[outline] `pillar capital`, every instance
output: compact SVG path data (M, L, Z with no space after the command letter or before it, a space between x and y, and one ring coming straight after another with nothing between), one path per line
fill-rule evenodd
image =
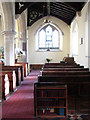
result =
M8 36L8 35L12 36L16 35L16 32L14 31L4 31L3 30L2 35Z

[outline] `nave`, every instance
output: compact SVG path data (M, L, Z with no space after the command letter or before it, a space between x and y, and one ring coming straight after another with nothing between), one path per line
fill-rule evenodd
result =
M40 120L65 120L67 119L61 118L50 118L52 119L48 118L49 119L42 118L44 119L40 118L42 119L38 118L35 118L34 113L34 83L38 82L37 81L38 76L40 73L40 71L38 70L33 70L26 78L18 88L17 91L16 91L5 101L3 101L2 106L2 120L33 120L33 119L37 120L35 119ZM75 114L71 114L69 115L68 113L68 118L67 120L89 120L88 115L86 114L79 115Z

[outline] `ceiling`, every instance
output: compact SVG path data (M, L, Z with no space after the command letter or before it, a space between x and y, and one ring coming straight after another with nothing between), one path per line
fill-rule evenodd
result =
M27 25L30 26L39 19L46 16L53 16L58 18L63 21L69 25L70 25L72 21L76 15L76 13L81 11L85 4L85 2L16 2L15 5L15 13L17 14L21 14L26 8L28 9L27 18L28 18L27 21Z

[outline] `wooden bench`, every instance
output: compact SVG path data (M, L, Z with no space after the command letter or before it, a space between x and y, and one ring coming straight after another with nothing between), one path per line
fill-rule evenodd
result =
M45 63L44 66L48 66L51 65L49 66L53 65L66 66L80 66L80 64L74 63L75 64L70 64L63 62L59 63Z
M59 76L64 75L62 76L71 75L69 76L74 75L78 75L76 76L81 75L90 75L90 72L88 71L43 71L42 74L42 76Z
M89 83L90 81L90 75L70 75L72 76L68 75L64 76L65 75L57 76L43 76L39 75L38 78L38 82L49 82L47 83L52 82L56 83L55 82L66 84L68 84L81 83L79 84L84 83Z
M89 104L90 96L90 75L70 75L72 76L68 75L66 76L62 75L62 76L38 76L38 82L41 83L47 83L47 84L51 83L66 84L67 86L68 103L68 110L74 110L74 114L76 111L79 111L81 114L83 110L85 114L86 113L88 112L86 111L90 112L89 110L90 108L88 102Z
M89 68L43 68L42 71L89 71Z
M44 117L46 118L50 118L52 119L57 117L62 118L67 118L67 87L66 85L62 85L57 83L58 84L52 83L48 83L50 84L44 83L34 83L34 113L35 117L44 118Z
M2 75L4 74L0 75L0 99L1 101L6 99L6 97L9 93L9 79L7 74Z
M17 86L20 85L21 81L21 73L20 68L17 67L19 66L3 66L2 68L2 72L3 70L6 71L10 71L8 70L15 71L16 75L16 84Z
M84 66L76 66L70 65L66 66L65 64L65 66L61 65L47 65L49 66L44 66L44 68L84 68Z
M20 67L21 73L21 81L25 80L24 79L24 66L21 64L15 64L15 67L16 65L19 69Z
M16 89L16 76L15 71L12 71L8 70L10 71L6 71L2 70L4 71L0 71L0 75L6 75L7 73L9 80L9 91L12 92Z
M76 83L77 87L79 84L80 86L83 85L88 85L89 84L90 86L90 75L73 75L69 76L71 75L63 76L64 75L57 77L59 76L38 76L38 82L42 82L46 83L44 82L49 83L54 83L52 82L56 83L57 82L62 84L66 84L70 86L71 85L75 85ZM84 90L83 92L85 92ZM87 88L86 87L86 89L87 89ZM89 89L90 89L90 88L89 87ZM87 92L87 91L86 90L86 92Z
M28 63L26 62L23 63L22 61L22 63L18 62L14 64L16 65L14 66L23 66L24 68L24 76L25 78L28 74L29 73L28 68Z
M84 66L80 66L80 64L75 64L77 63L73 64L63 63L45 63L43 66L43 68L78 68L78 67L80 68L84 68Z
M53 84L51 83L65 84L67 85L68 103L68 107L69 109L67 110L79 110L79 112L83 111L87 113L88 110L90 112L89 110L90 108L88 104L87 103L89 102L90 98L90 73L88 68L84 68L84 66L80 66L79 64L68 64L64 62L65 63L46 63L43 67L42 71L42 75L40 76L39 74L38 78L38 82L41 83L45 83L49 84L49 83Z

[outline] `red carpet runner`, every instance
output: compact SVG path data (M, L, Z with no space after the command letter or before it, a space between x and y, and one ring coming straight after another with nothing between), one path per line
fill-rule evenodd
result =
M12 118L10 119L17 118L15 119L20 118L24 118L24 120L27 118L34 118L34 93L33 95L34 91L34 82L38 81L37 80L37 75L41 74L40 73L39 71L32 71L30 74L23 82L16 92L13 93L8 100L3 102L2 107L2 118Z

